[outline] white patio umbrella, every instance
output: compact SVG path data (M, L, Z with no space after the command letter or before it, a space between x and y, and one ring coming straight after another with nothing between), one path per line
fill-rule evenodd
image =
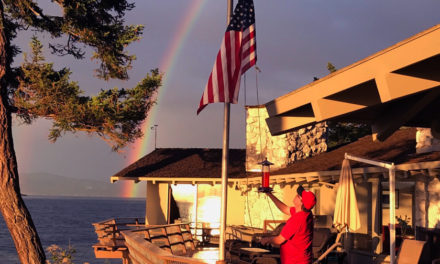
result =
M339 182L339 186L337 192L333 223L336 228L341 232L344 228L347 230L352 232L360 228L360 219L356 196L350 164L348 159L344 159L342 165Z
M392 264L396 263L395 252L395 167L394 163L379 162L377 161L362 158L350 155L347 153L345 153L345 160L349 159L357 161L388 169L389 171L389 181L390 191L389 195L390 205L390 211L389 215L390 223L390 263ZM335 214L336 216L336 211Z
M334 214L333 225L337 228L339 232L336 239L334 244L327 249L314 263L315 264L319 263L335 248L341 245L340 241L342 234L346 231L354 231L360 228L360 218L359 213L351 169L348 159L344 159L342 165L337 193Z

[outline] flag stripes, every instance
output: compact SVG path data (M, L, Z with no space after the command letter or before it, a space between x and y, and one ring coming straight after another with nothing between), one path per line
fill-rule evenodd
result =
M197 111L197 115L210 103L220 102L233 103L238 103L238 99L241 75L256 64L257 57L256 54L256 44L253 5L252 1L248 0L240 0L237 6L232 19L236 24L231 23L225 33L211 73L207 83ZM243 16L243 11L249 12ZM237 24L241 26L237 31Z

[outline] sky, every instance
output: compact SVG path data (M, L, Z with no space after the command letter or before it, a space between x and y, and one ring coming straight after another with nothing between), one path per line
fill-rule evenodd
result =
M127 14L126 22L130 24L145 24L143 39L129 46L128 51L137 56L128 81L104 81L94 78L93 71L98 65L88 58L78 61L70 57L58 58L46 53L48 60L53 60L56 67L69 67L73 73L72 79L78 82L87 95L93 95L104 89L133 87L151 69L158 67L164 75L164 85L159 91L157 104L150 112L150 119L143 125L145 137L124 149L122 153L114 153L106 143L98 138L81 133L67 134L55 143L50 143L47 138L51 121L42 119L29 126L19 124L18 120L14 120L13 133L19 173L50 173L78 179L91 179L109 182L110 177L131 163L154 149L154 131L150 127L157 124L157 148L221 148L223 125L223 103L209 105L197 116L196 111L226 28L226 0L135 0L136 8ZM256 17L257 54L260 73L251 68L245 75L246 84L241 86L239 104L231 105L230 136L230 148L245 148L245 105L263 104L273 99L310 83L314 77L322 77L328 74L327 63L331 61L338 69L349 65L439 23L440 0L373 0L363 1L341 0L254 0ZM29 38L33 33L25 33L20 35L16 42L26 52ZM60 11L49 1L38 1L46 12L55 14ZM36 35L45 43L56 41L44 35ZM18 55L15 63L20 63L22 55ZM136 195L133 189L131 195Z

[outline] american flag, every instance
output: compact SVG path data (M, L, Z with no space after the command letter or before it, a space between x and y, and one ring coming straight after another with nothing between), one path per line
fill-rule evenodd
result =
M198 115L208 103L221 102L237 103L240 85L241 75L247 71L251 67L255 65L257 58L256 53L255 20L254 5L252 0L239 0L236 6L232 17L226 31L219 51L207 84L199 105L197 112Z

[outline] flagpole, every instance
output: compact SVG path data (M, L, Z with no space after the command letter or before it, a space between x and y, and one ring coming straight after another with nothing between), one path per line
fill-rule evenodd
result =
M225 238L226 222L227 200L228 165L229 141L230 114L230 103L226 102L228 103L224 103L224 124L223 137L222 160L222 167L221 184L222 188L221 201L220 229L219 246L219 259L217 262L218 264L222 263L226 263L225 258ZM227 26L229 25L232 12L233 0L227 0Z

